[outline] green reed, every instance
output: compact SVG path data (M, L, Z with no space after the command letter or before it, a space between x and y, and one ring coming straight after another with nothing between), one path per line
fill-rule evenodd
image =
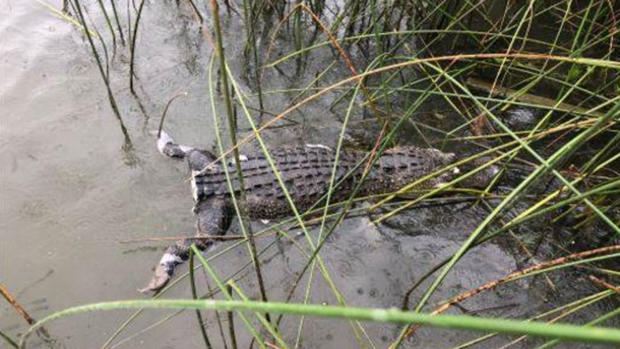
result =
M405 338L415 335L411 324L491 333L456 346L463 349L502 334L518 334L515 343L535 335L553 339L541 347L551 347L561 340L620 343L619 331L608 328L588 328L618 316L618 310L598 316L585 325L554 324L572 314L589 312L590 307L614 295L612 289L593 293L525 320L425 314L445 278L472 248L514 232L517 228L544 218L558 224L571 215L577 219L574 236L586 238L585 227L599 227L617 235L596 248L612 246L620 231L613 216L620 184L614 165L618 161L620 105L620 65L615 54L619 29L614 24L614 10L606 1L554 1L506 2L504 7L490 1L345 1L338 10L326 1L243 1L243 16L234 13L234 4L226 3L230 16L239 15L245 26L247 62L253 60L253 75L231 71L223 48L226 40L215 0L209 17L200 15L204 3L187 1L200 20L213 27L231 147L227 150L217 132L219 154L224 162L231 151L236 161L236 175L241 179L238 147L256 139L284 191L295 217L275 224L263 232L252 233L243 212L243 195L237 209L244 238L206 259L196 255L225 300L199 300L191 272L193 300L154 300L101 303L59 311L37 324L85 311L148 308L223 310L228 313L231 346L237 347L235 331L246 330L262 348L273 340L280 347L299 346L305 337L312 336L304 325L309 316L330 317L347 320L359 347L378 347L362 321L401 323L402 330L390 347L397 348ZM327 192L312 210L319 215L317 235L313 236L308 229L309 212L300 212L295 206L261 135L270 125L327 94L336 94L330 108L343 112L336 150L343 149L355 115L369 110L382 132L371 140L370 164L389 146L415 141L401 134L410 125L421 143L443 149L462 143L475 151L448 167L426 176L397 192L382 196L367 210L382 209L377 224L405 210L433 201L435 196L459 191L462 181L493 164L502 167L490 187L473 192L473 200L487 206L490 212L452 255L420 274L403 295L403 310L347 307L347 299L321 256L322 247L347 217L368 209L353 207L355 193L341 203L330 202L339 179L335 177L336 160ZM276 244L257 250L254 239L270 234L289 241L306 259L283 303L269 301L262 276L260 256ZM564 270L589 270L610 281L618 275L606 263L620 258L616 252L564 263L523 276L546 275ZM395 201L396 197L410 191L428 179L486 155L494 159L469 171L442 187L426 191L413 200ZM248 244L250 259L233 276L223 277L209 264L242 244ZM270 90L261 77L268 71L294 71L293 77L313 73L311 83ZM542 110L534 125L516 131L501 116L515 106ZM255 269L263 302L252 301L234 278L247 268ZM312 288L317 282L317 268L339 306L308 305ZM441 105L437 112L450 115L456 120L443 129L417 118L432 103ZM264 98L274 95L292 95L290 104L275 112L273 119L263 124ZM91 37L102 37L79 16L112 101L108 80L109 72L100 58ZM492 197L496 184L516 168L526 172L508 193ZM138 24L144 1L140 1L133 30L127 33L131 51L129 88L134 92L134 61ZM210 60L208 88L215 128L219 133L214 82ZM239 107L252 129L245 138L237 128L234 107ZM295 334L284 333L280 326L284 316L299 316ZM316 71L307 71L312 59L325 54L333 60ZM106 348L141 312L136 312L103 344ZM538 184L549 180L557 184L554 189L537 193ZM257 126L249 110L257 100L261 117ZM295 228L301 229L306 241L298 242L287 233ZM246 91L237 80L242 74L257 91ZM423 281L431 281L421 297L411 300ZM300 301L293 298L304 277L308 277ZM517 202L526 204L513 216L505 215ZM103 12L113 43L116 48L111 19ZM112 12L122 41L124 41L115 6ZM243 323L243 328L233 326L233 315ZM180 275L162 294L185 278ZM441 135L439 140L426 136L430 131ZM280 314L276 321L270 321L268 314ZM559 248L553 252L562 256L567 252ZM211 346L205 330L205 347ZM411 302L416 304L413 311L407 311ZM272 46L284 47L276 54ZM341 210L330 214L333 207Z

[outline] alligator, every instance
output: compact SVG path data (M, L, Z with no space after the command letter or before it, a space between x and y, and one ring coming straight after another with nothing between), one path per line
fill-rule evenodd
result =
M214 244L214 239L209 237L225 235L230 225L234 210L232 195L238 196L241 186L236 174L236 163L232 161L218 161L218 157L207 151L177 144L165 131L161 131L157 143L158 150L164 155L175 158L186 158L191 172L191 187L195 205L193 211L196 216L197 236L183 239L167 249L156 267L152 280L141 292L158 291L169 281L176 266L189 259L190 246L194 243L199 250L204 251ZM328 190L335 162L337 161L334 183L338 183L331 195L332 203L348 198L363 176L368 159L368 152L343 150L338 155L329 147L321 145L286 147L270 150L271 158L298 212L304 212L321 200ZM442 152L436 149L411 146L399 146L385 151L374 161L357 193L361 196L394 192L412 182L449 165L456 160L455 154ZM290 203L264 152L240 156L247 212L249 217L255 219L274 219L284 217L293 213ZM460 172L456 167L426 181L420 186L428 188L441 185L452 179ZM230 185L227 180L226 170L230 177Z

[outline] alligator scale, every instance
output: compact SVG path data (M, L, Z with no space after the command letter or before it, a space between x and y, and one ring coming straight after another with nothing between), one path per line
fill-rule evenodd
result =
M140 291L157 291L168 282L176 266L188 259L190 246L195 243L198 248L203 251L214 243L203 236L224 236L234 215L231 196L239 194L240 188L233 162L226 163L234 190L230 190L222 163L212 154L207 151L176 144L164 131L158 140L158 148L161 153L170 157L187 158L192 175L191 181L192 193L195 203L194 212L197 218L197 238L185 238L167 249L155 270L155 274L148 286ZM304 212L316 203L327 193L337 153L326 146L316 145L280 148L269 151L288 192L300 213ZM455 155L437 150L407 146L393 148L386 151L377 159L358 192L360 196L393 192L418 179L450 164L455 160ZM240 159L249 216L256 219L273 219L293 214L290 205L267 159L262 152L244 156ZM332 202L348 198L361 178L367 159L367 153L359 151L341 151L338 158L335 183L339 183L332 193ZM459 172L454 171L426 181L423 186L430 187L445 182Z

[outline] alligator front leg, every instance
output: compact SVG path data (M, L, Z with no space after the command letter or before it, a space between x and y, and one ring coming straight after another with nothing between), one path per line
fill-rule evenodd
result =
M151 291L158 291L167 284L173 274L175 267L188 259L191 245L194 243L199 250L204 251L214 244L214 240L207 237L210 236L220 236L225 234L230 225L232 217L230 206L228 200L224 198L211 198L197 204L195 208L195 213L197 216L197 228L198 232L196 238L187 238L177 241L175 245L168 247L156 268L152 279L147 286L139 291L143 293Z

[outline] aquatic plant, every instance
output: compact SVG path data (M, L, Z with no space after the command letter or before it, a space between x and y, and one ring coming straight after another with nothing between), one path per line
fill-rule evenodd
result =
M506 338L507 346L534 336L550 339L539 347L551 347L563 340L620 344L620 331L614 329L620 309L593 315L586 324L559 324L555 323L618 296L618 285L620 176L617 169L620 145L620 114L617 10L610 1L544 1L510 2L473 1L378 1L370 0L337 2L313 1L242 1L242 15L233 2L225 1L228 16L238 16L246 25L246 72L232 72L227 62L226 35L222 29L217 1L204 2L177 1L179 11L191 11L213 53L209 60L207 88L220 161L233 157L239 165L239 147L254 140L265 154L284 191L295 216L254 233L244 213L244 196L235 201L242 235L228 247L205 258L195 251L200 264L181 276L151 300L106 302L74 307L54 313L34 325L29 332L52 320L90 311L137 309L101 347L116 347L156 327L178 313L172 314L121 340L116 339L146 309L191 309L197 312L198 324L207 349L219 342L237 347L233 313L258 347L298 347L308 334L303 326L308 316L347 320L359 347L378 346L362 321L396 323L402 327L389 346L395 349L424 326L485 332L484 336L458 344L455 349L477 345L498 335L521 335ZM355 207L355 194L344 202L332 203L332 191L337 186L335 162L328 192L309 213L298 211L272 159L263 133L300 109L327 95L336 95L330 107L343 115L335 150L348 146L346 137L353 126L371 124L377 129L364 146L368 148L367 170L382 152L394 144L413 143L445 149L463 149L461 160L392 194L380 197L369 207ZM451 256L413 280L402 280L411 285L403 296L403 310L351 307L319 252L347 215L371 212L374 224L385 222L400 212L426 204L448 193L486 208L488 213ZM593 291L522 320L441 314L466 300L526 278L542 277L552 293L559 293L553 275L569 270L584 274ZM466 253L502 235L515 241L527 267L506 271L506 276L454 295L437 305L428 303ZM260 258L277 240L259 248L255 240L269 235L288 240L306 259L283 300L268 294ZM73 10L87 38L124 134L128 135L110 89L107 48L102 35L85 18L79 0L72 1ZM134 7L135 21L124 37L116 8L112 6L115 28L102 0L98 2L115 51L117 45L115 31L130 44L129 85L134 92L134 60L139 21L145 1ZM222 277L210 264L242 243L248 246L250 260L233 275ZM468 170L444 186L416 193L415 198L396 200L433 176L458 166ZM311 292L319 276L339 304L333 305L309 305ZM254 269L261 301L253 301L235 280L247 268ZM488 188L472 189L462 183L495 164L500 170ZM268 74L279 74L308 83L271 91L261 80ZM166 291L184 281L189 274L193 300L161 300ZM274 94L292 96L289 103L266 120L265 100ZM196 268L203 268L216 287L200 297L193 275ZM518 233L525 223L542 222L556 228L551 236ZM225 335L219 314L215 312L219 330L205 329L205 320L214 311L226 311L229 321L229 334ZM309 60L331 56L332 62L316 73L307 71ZM282 331L283 316L298 316L296 330ZM216 106L222 102L226 108L226 127L217 115ZM300 229L306 242L298 242L289 232ZM235 173L226 174L230 185L233 175L242 180L241 167L237 165ZM231 146L227 146L221 130L227 129ZM237 123L249 124L249 132L241 132ZM104 62L93 38L99 38ZM303 298L295 298L296 289L303 288ZM10 346L17 342L0 332ZM318 224L317 234L310 231L309 225ZM250 111L257 102L259 117ZM424 284L428 288L419 295L415 293ZM253 91L241 87L244 79ZM576 243L563 247L562 240ZM515 114L526 110L531 115Z

